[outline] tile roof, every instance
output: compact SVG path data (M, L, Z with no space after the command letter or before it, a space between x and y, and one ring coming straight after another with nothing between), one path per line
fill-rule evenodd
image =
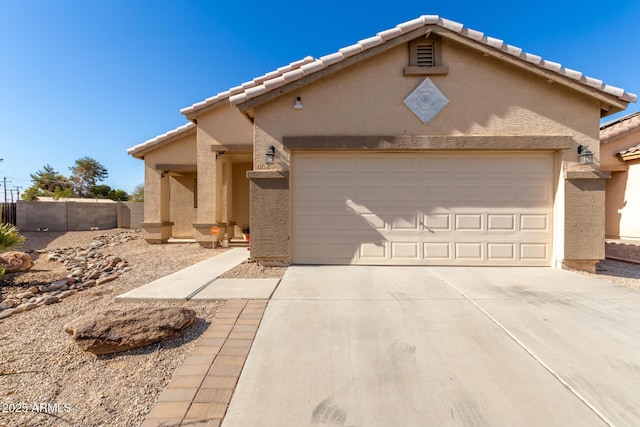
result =
M276 79L286 73L294 71L307 64L314 62L315 58L308 56L300 60L291 63L278 69L261 76L230 89L219 93L202 101L180 110L182 114L188 117L209 107L212 107L224 101L237 94L244 93L266 82Z
M275 77L258 82L244 90L229 95L230 102L235 105L242 103L309 75L315 73L352 56L388 42L407 33L428 25L435 25L460 35L465 38L482 44L495 50L534 65L542 69L547 70L626 102L636 102L637 95L625 92L623 89L605 84L601 80L585 76L581 72L564 67L558 63L545 60L539 56L525 52L520 48L507 44L501 40L487 36L481 32L464 27L463 24L442 18L436 15L425 15L413 20L402 23L391 29L383 31L372 37L362 40L355 44L341 49L339 51L308 62L303 65L282 73L278 73Z
M631 114L630 114L613 121L603 124L600 128L600 142L605 143L611 140L629 133L640 128L640 112L636 112Z
M625 158L627 158L631 156L639 156L640 154L640 144L637 144L625 150L623 150L617 153L620 157Z
M180 110L181 113L191 119L198 114L225 102L235 105L245 102L325 69L349 58L395 39L412 31L431 25L435 25L472 41L480 43L494 50L538 67L542 70L550 71L558 75L626 102L637 102L637 95L626 92L622 89L605 84L600 80L583 75L581 72L564 67L558 63L545 60L539 56L525 52L520 48L507 44L502 40L487 36L481 32L467 28L463 24L443 18L437 15L425 15L416 19L402 23L393 28L383 31L372 37L362 40L355 44L345 47L334 53L323 56L317 59L309 56L268 73ZM152 148L170 142L174 138L195 128L195 124L190 123L151 139L128 150L129 154L137 157Z
M188 123L146 141L128 149L127 153L135 157L139 157L152 149L154 149L166 144L178 138L195 132L196 128L196 124L192 122L188 122Z

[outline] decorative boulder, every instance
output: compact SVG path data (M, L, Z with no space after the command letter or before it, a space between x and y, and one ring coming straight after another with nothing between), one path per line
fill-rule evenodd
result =
M10 273L26 271L33 267L34 263L30 255L26 253L18 251L8 251L10 252L0 253L0 271L4 268L6 273Z
M196 316L195 310L179 307L149 307L147 308L133 308L111 309L83 316L64 325L64 330L72 335L77 344L84 350L99 355L120 352L148 345L169 338L194 323Z

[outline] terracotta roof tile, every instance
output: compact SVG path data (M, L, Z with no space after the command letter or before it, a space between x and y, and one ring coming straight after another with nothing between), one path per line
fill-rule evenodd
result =
M622 157L633 155L640 154L640 144L637 144L625 150L621 151L616 154L618 154Z
M310 56L308 56L300 60L291 63L247 82L223 92L187 107L180 110L181 113L188 116L198 111L226 100L238 94L251 90L253 96L260 96L255 93L262 94L262 89L258 90L252 90L255 87L280 76L285 73L289 72L309 63L316 61L316 59Z
M630 114L613 121L603 124L600 128L600 142L605 143L618 137L622 136L638 129L640 129L640 112L637 112Z
M622 89L612 86L603 84L602 80L584 76L581 72L567 68L556 62L548 61L537 55L525 52L521 48L504 43L504 41L487 36L481 32L464 27L461 23L441 18L435 15L427 15L398 25L391 29L380 32L375 36L364 39L355 44L343 48L333 54L324 56L311 62L302 68L303 73L284 73L286 82L290 82L339 62L349 57L380 45L401 35L427 25L436 25L525 61L573 80L628 102L635 102L637 98L636 94L627 93ZM230 100L234 105L253 98L249 95L232 97ZM268 80L263 83L267 85Z
M182 109L181 113L189 116L205 108L227 100L235 105L244 102L287 84L305 77L367 50L385 43L411 31L415 30L427 25L436 25L456 33L462 36L542 68L548 70L602 92L616 97L626 102L635 102L638 97L634 94L625 92L623 89L604 84L601 80L585 76L581 72L564 67L559 63L548 61L537 55L525 52L521 48L507 44L502 40L487 36L482 32L467 28L463 24L442 18L436 15L426 15L400 24L393 28L381 32L374 36L362 40L355 44L341 48L338 52L324 56L319 59L307 57L254 79L228 91L222 92L215 96Z
M135 157L140 156L151 149L162 145L178 137L185 136L195 131L196 129L196 124L190 122L164 133L135 146L128 149L127 153Z

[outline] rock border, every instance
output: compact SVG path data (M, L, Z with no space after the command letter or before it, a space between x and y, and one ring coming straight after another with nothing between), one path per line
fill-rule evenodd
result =
M117 256L104 254L99 250L134 240L138 240L142 238L139 230L105 234L94 237L90 245L83 247L71 247L52 250L45 249L36 251L42 254L48 253L47 262L58 262L64 264L69 274L48 284L29 287L26 291L16 294L6 295L0 303L0 320L21 312L29 311L41 306L56 303L83 290L111 282L132 269L128 262Z

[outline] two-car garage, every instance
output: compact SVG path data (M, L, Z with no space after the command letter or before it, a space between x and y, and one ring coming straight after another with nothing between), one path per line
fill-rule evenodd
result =
M292 154L292 260L294 264L448 265L549 266L551 262L554 182L553 152L433 152L299 152Z

